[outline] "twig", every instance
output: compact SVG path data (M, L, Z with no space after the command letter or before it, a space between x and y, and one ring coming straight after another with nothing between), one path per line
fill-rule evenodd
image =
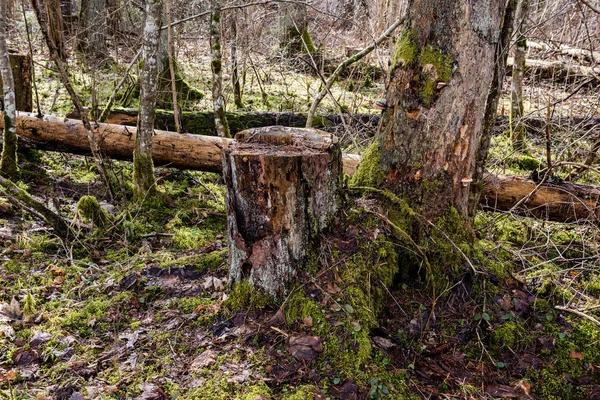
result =
M569 312L589 320L595 324L600 327L600 321L593 317L583 312L578 310L560 306L555 306L554 308L561 311Z
M326 81L325 86L318 94L312 104L307 117L306 127L311 128L313 123L314 115L318 106L325 96L329 93L332 86L346 68L352 64L362 59L372 51L392 33L405 19L401 18L393 24L369 46L367 47L340 63L328 80Z

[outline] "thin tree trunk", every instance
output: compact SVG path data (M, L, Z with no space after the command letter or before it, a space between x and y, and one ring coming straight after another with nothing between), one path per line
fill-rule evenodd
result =
M61 58L58 50L51 39L48 31L47 24L41 11L39 0L31 0L37 20L49 50L50 56L57 68L59 76L73 103L75 108L79 114L86 131L91 150L99 172L105 184L110 197L114 199L111 183L100 149L94 130L91 125L87 110L85 110L79 97L70 82L69 78L68 65L65 60Z
M142 62L143 66L140 73L140 106L134 152L134 169L133 176L135 197L140 200L147 196L152 196L156 190L156 185L152 155L152 141L154 133L154 123L156 99L157 95L158 61L162 7L161 0L149 0L146 5L146 18L142 50Z
M4 102L3 120L4 126L3 141L3 145L0 163L0 172L10 176L14 176L18 175L17 156L16 112L16 98L12 70L7 47L7 21L8 17L7 0L0 0L0 76L2 79L2 83Z
M479 143L475 157L475 166L472 178L475 184L471 186L470 197L470 214L474 216L479 203L480 187L479 183L483 178L490 145L491 141L497 121L497 112L499 100L502 93L503 84L506 73L509 48L512 39L512 35L516 10L516 0L508 0L506 6L502 23L500 35L495 54L495 63L496 67L493 73L492 83L488 92L480 137L478 138Z
M515 17L516 33L516 38L514 54L514 60L512 68L511 103L510 118L510 127L513 150L520 152L525 151L525 127L523 123L524 108L523 101L523 76L525 68L525 64L527 47L527 39L525 35L526 25L526 21L528 16L529 0L519 0Z
M170 4L171 0L165 0L166 17L167 29L167 48L169 68L171 79L171 86L174 116L176 131L181 133L180 119L180 115L177 97L176 78L176 74L174 62L173 47L173 42L171 28L171 9Z
M237 56L237 44L238 40L237 27L237 15L236 10L232 10L231 15L231 39L230 37L231 43L230 47L231 57L231 62L232 82L234 97L234 102L237 108L241 109L244 107L242 99L242 93L240 84L239 73L238 61Z
M219 0L212 0L211 4L213 12L211 16L210 31L211 62L212 78L212 90L213 108L216 128L218 136L223 137L231 137L229 128L225 112L225 102L223 94L222 81L222 62L221 39L221 27L220 25L221 17Z

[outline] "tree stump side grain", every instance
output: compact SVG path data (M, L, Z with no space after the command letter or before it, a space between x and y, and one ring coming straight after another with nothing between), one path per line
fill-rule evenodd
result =
M255 286L280 299L286 294L288 285L297 273L306 266L307 255L318 246L319 235L329 224L338 211L340 203L341 155L335 136L318 130L280 127L267 127L239 132L236 136L236 141L223 150L223 167L227 193L228 234L229 244L230 282L234 283L246 279Z

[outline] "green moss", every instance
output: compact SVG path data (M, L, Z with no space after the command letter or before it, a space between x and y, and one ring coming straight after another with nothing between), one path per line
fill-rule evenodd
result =
M265 400L271 398L272 392L271 388L268 387L264 381L260 381L258 384L248 387L244 387L242 393L235 397L236 400Z
M303 46L302 47L304 51L311 54L316 52L316 48L313 42L312 38L308 29L307 29L302 32L301 37L302 42Z
M254 287L255 286L245 280L234 285L232 290L224 304L228 308L235 311L244 309L247 310L255 310L262 309L268 306L271 306L275 304L273 297L259 289Z
M534 171L540 169L542 165L540 161L535 158L528 155L518 155L508 158L506 161L508 165L512 168L519 169L523 171Z
M353 186L379 187L385 180L385 176L381 169L380 164L381 160L380 145L376 139L366 150L356 172L350 181L350 185Z
M293 393L289 395L284 397L284 399L289 400L315 400L317 395L322 393L313 385L304 385L295 389Z
M532 337L526 333L525 329L521 324L514 322L508 322L494 330L491 337L492 339L492 343L502 350L509 350L516 352L532 342Z
M96 197L87 195L81 197L76 206L77 215L85 221L87 222L91 222L98 228L104 228L110 220L110 216L100 205Z
M419 61L421 69L421 82L420 95L424 102L425 106L430 106L433 102L436 96L437 84L440 82L449 83L452 75L452 58L431 45L427 45L420 50Z
M406 28L400 35L396 42L391 68L393 69L400 64L405 67L412 67L417 60L418 54L418 46L415 44L412 31Z

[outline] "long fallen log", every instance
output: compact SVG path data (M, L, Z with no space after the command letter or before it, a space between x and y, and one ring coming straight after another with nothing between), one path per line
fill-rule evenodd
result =
M600 216L600 188L589 186L566 183L545 184L539 185L527 178L496 175L488 175L485 179L481 199L481 203L485 208L498 211L514 211L518 213L564 222L587 220L597 221ZM156 165L213 172L222 172L221 149L230 143L232 139L160 131L156 131L153 143L153 158ZM17 131L23 145L39 149L89 155L90 151L85 131L80 121L49 116L38 117L34 114L18 112ZM97 137L101 138L100 148L105 155L112 158L124 160L131 160L133 152L135 128L111 124L98 124L97 129ZM344 173L352 175L361 159L358 155L343 154ZM0 120L0 129L4 123Z
M291 127L298 127L302 128L306 126L307 114L290 112L234 112L226 113L232 135L246 129L277 125ZM315 116L314 128L327 130L331 128L345 124L352 127L359 128L365 127L375 128L379 121L379 114L347 114L342 116L338 114L328 114L326 115ZM181 127L183 132L213 136L215 132L214 117L212 112L190 111L184 111L181 116ZM132 126L136 126L138 109L113 109L106 119L106 123ZM170 131L175 131L175 123L172 110L157 110L155 120L155 128ZM76 118L76 115L68 114L68 117Z
M541 78L551 78L555 79L559 78L563 79L574 80L578 78L590 78L591 82L589 83L600 84L600 68L595 68L579 65L575 63L571 63L559 61L550 61L527 59L525 63L525 72L530 71L535 75ZM514 63L514 59L510 56L507 60L507 65L511 67Z
M286 112L282 113L253 112L227 113L233 134L246 129L277 125L292 127L304 127L306 122L306 113L298 113ZM316 117L315 128L330 131L334 131L345 123L348 126L360 129L367 129L371 134L375 132L380 120L380 114L345 114L343 123L339 114L329 114ZM213 112L187 111L182 113L182 124L184 132L211 136L215 135ZM576 117L551 118L551 127L552 131L561 129L586 131L600 127L600 117L594 117L580 118ZM136 126L138 109L116 109L110 113L105 123L132 126ZM175 131L173 112L168 110L157 110L155 122L155 128L160 130ZM527 130L533 134L540 133L545 134L546 118L526 117L523 122ZM503 131L508 129L509 120L508 116L498 116L496 122L496 129ZM70 119L72 114L67 114Z

